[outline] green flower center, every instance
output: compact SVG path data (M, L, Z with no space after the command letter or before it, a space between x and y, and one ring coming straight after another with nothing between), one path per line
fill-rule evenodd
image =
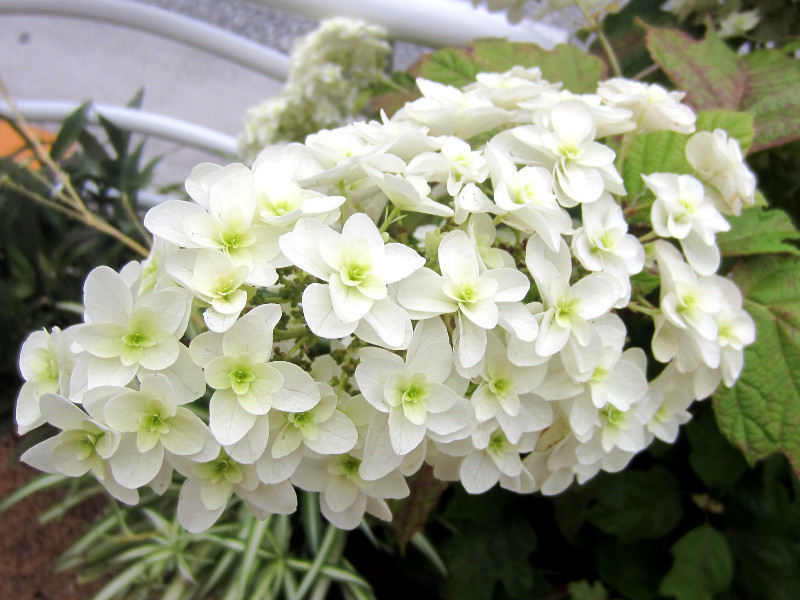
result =
M506 437L502 431L497 431L491 435L487 449L487 453L495 455L500 455L504 454L508 441Z
M425 386L418 383L413 383L403 392L402 399L403 403L413 405L426 400L430 395Z
M132 348L138 348L151 347L157 344L154 337L146 333L140 331L138 332L132 332L124 335L122 340L125 345Z
M512 391L514 386L513 384L513 380L502 378L493 378L489 383L489 388L492 393L496 396L500 397L504 396Z
M600 411L605 417L608 423L609 424L615 427L624 426L627 419L626 413L617 409L613 407L607 407Z
M233 292L236 288L234 281L230 278L223 275L216 275L214 282L218 296L224 297Z

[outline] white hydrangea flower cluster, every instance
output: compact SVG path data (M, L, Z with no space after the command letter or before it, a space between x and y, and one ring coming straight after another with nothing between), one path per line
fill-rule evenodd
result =
M743 348L754 341L754 325L733 282L716 274L720 258L714 236L730 227L723 214L735 214L754 200L755 182L734 139L721 130L692 134L694 116L677 95L645 84L615 79L601 84L596 94L576 95L542 79L539 69L515 68L504 74L482 74L464 91L419 79L422 96L382 122L359 123L309 136L306 142L264 149L253 166L199 164L185 183L193 202L169 201L150 209L144 223L157 239L150 259L117 272L103 266L92 271L85 283L85 323L60 331L33 333L23 347L19 365L25 379L16 410L21 433L48 422L61 432L27 451L22 459L43 470L77 477L89 471L121 502L135 503L141 485L164 491L177 470L183 483L177 510L182 525L200 532L215 523L235 494L259 516L296 510L295 487L320 493L321 512L339 528L356 528L366 512L390 520L387 501L408 495L407 478L428 463L438 479L460 481L471 494L499 485L515 492L556 493L601 471L619 471L655 438L673 442L692 402L734 383L742 368ZM634 136L661 129L688 136L686 154L695 174L646 173L643 193L627 195L614 147L629 147ZM664 367L651 379L646 350L631 343L627 325L648 326L653 327L651 353ZM642 291L635 278L643 269L660 278L660 290Z
M288 84L279 95L249 109L244 118L243 130L239 137L239 147L242 155L252 160L265 145L302 140L306 135L324 128L332 128L353 121L370 86L384 79L391 54L387 31L381 26L345 17L338 17L322 21L318 28L295 43L290 59Z

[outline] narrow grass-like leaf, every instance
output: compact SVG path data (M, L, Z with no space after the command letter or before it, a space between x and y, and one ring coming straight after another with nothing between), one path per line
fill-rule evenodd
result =
M418 532L411 538L410 542L430 563L442 577L448 577L448 571L442 558L441 558L433 545L424 534Z
M297 591L296 595L292 596L295 600L302 600L315 583L318 575L322 567L327 560L337 540L341 533L339 529L332 525L328 525L319 549L316 554L310 569L303 578Z
M148 565L142 562L137 562L132 565L120 573L107 584L94 596L93 600L110 600L129 585L146 571Z
M306 539L312 552L315 553L319 550L322 523L317 494L313 492L301 492L300 498L303 523Z
M56 138L51 147L50 155L53 160L57 161L64 157L67 152L78 140L87 123L90 102L85 102L69 115L65 118Z
M58 486L69 478L62 475L54 474L44 474L37 477L5 498L0 504L0 514L18 502L38 492Z

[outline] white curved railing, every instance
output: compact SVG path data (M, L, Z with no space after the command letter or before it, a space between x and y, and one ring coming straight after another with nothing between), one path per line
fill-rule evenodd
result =
M98 114L121 128L214 153L234 155L238 153L236 138L214 130L170 117L136 109L91 103L88 112L88 121L95 124L99 123ZM18 110L30 121L61 122L81 105L76 102L37 100L16 100L15 104ZM9 106L0 100L0 114L12 118L13 114Z
M288 57L282 53L200 21L158 8L131 2L115 0L0 0L0 14L31 15L42 15L81 18L115 24L152 33L214 54L280 81L286 81L288 74Z
M500 37L515 41L533 42L547 49L567 40L567 32L558 28L530 21L524 21L516 25L509 24L504 15L489 13L484 7L474 8L466 0L248 0L253 2L280 9L316 20L338 16L348 16L384 26L391 37L431 47L452 46L461 46L474 39L484 37Z

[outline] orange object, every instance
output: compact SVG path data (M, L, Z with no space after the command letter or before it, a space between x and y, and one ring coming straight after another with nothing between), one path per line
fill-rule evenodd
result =
M39 169L41 166L31 149L26 147L25 141L13 127L7 121L0 121L0 158L11 158L16 162L26 165L33 169ZM43 129L30 127L28 130L30 135L35 135L45 149L49 150L58 135Z

